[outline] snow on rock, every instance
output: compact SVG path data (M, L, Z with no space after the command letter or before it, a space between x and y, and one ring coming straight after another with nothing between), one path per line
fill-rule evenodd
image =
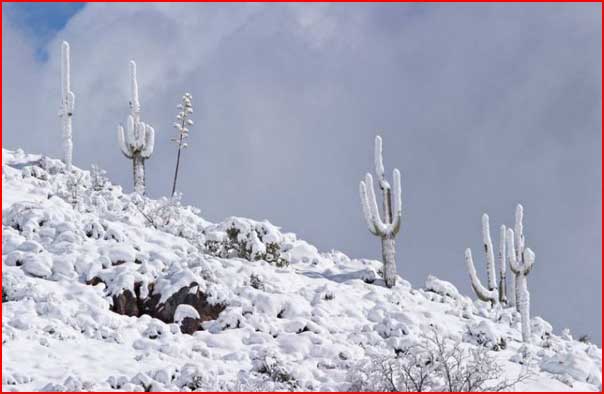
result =
M73 167L73 172L81 181L75 202L65 167L59 160L3 149L2 221L3 345L3 391L110 391L148 391L233 390L237 391L314 390L329 391L350 389L350 368L373 354L393 355L417 345L431 329L462 341L464 346L486 348L499 362L505 374L512 376L521 368L530 368L534 376L516 387L521 390L598 390L601 386L601 348L573 340L569 332L557 337L548 322L537 317L532 320L533 343L522 345L517 311L497 308L465 298L451 283L429 276L424 289L417 290L401 277L391 290L384 286L381 261L351 258L338 251L324 252L267 222L234 217L215 224L200 218L198 210L170 199L153 200L123 193L120 187L107 182L95 188L89 172Z
M452 283L439 279L433 275L429 275L425 282L425 289L441 295L450 297L457 300L463 299L457 289Z
M601 384L601 366L594 365L593 360L583 351L573 349L566 352L558 353L543 359L540 365L541 369L550 373L569 376L574 380L581 382L586 382L596 386Z

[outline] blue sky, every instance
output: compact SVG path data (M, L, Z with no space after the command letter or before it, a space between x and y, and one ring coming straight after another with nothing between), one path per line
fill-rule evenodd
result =
M32 39L36 46L36 54L38 59L42 61L46 60L48 55L45 48L49 41L54 37L56 33L62 29L70 18L84 7L85 3L13 3L2 3L3 10L13 22L27 33Z
M492 228L512 224L516 203L525 205L527 245L537 253L537 263L529 278L533 313L551 321L558 331L568 326L578 335L588 332L598 343L601 339L601 201L601 5L584 3L476 4L343 4L91 3L86 5L5 3L3 17L3 147L59 155L57 108L60 40L66 39L71 43L72 87L77 98L74 120L74 164L87 169L93 162L106 170L113 181L131 190L131 168L117 146L115 129L128 113L128 60L136 59L144 122L152 124L157 132L155 153L147 163L148 192L155 198L169 192L175 153L171 140L176 106L185 91L194 94L195 115L189 149L183 157L179 185L185 202L200 207L207 220L217 221L233 215L268 220L326 250L339 249L353 257L380 258L379 240L370 235L363 220L358 193L359 182L372 165L372 141L378 131L384 139L385 166L402 170L404 216L397 251L399 274L419 288L430 273L453 283L465 294L472 295L464 262L464 248L481 248L480 219L482 212L490 214Z

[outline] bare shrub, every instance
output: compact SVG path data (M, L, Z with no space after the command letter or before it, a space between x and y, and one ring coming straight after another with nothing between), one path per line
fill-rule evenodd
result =
M483 347L471 348L463 345L461 341L442 336L434 329L431 334L424 336L418 344L397 351L393 356L385 355L371 357L352 369L350 391L399 392L445 391L452 392L473 392L490 391L495 392L513 390L514 386L530 377L527 370L512 378L503 378L503 369L490 354L489 350Z

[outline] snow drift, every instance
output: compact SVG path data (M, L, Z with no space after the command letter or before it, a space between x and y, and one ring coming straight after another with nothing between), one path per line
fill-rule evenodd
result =
M418 343L431 329L469 349L486 349L502 369L504 378L528 369L531 377L514 386L518 390L601 390L601 348L574 340L567 330L557 336L550 324L537 316L531 320L531 345L523 344L518 313L511 308L494 307L461 295L454 285L430 275L424 289L415 289L401 277L392 289L385 288L379 261L354 259L335 251L325 253L266 222L233 217L216 224L205 221L196 209L181 205L177 199L153 200L123 193L121 188L77 168L68 174L60 160L3 149L2 281L3 295L2 322L2 383L4 391L153 390L350 390L354 370L376 354L391 356Z

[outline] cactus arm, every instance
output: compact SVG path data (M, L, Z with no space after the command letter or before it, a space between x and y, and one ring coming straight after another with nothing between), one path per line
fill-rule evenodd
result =
M394 211L392 217L392 223L390 227L390 232L394 235L398 234L401 225L402 211L402 201L401 182L401 178L400 173L398 169L394 169L393 172L393 190L392 188L394 203Z
M387 226L381 219L379 210L374 189L373 178L368 172L366 175L365 183L367 187L367 191L368 201L372 219L379 236L383 236L387 234Z
M374 235L378 235L378 231L376 228L372 217L367 194L367 188L365 182L361 180L359 189L360 189L361 204L365 220L368 226L369 231Z
M118 140L119 146L121 151L127 158L132 159L133 153L130 149L125 139L125 134L124 129L122 125L118 125L117 130Z
M150 157L154 150L155 134L153 127L146 125L145 136L144 148L141 152L142 157L146 159Z
M482 225L483 241L487 264L487 285L490 291L496 288L495 263L492 239L491 240L490 230L489 217L485 212L482 217Z
M498 295L497 290L490 290L484 287L481 283L479 279L474 265L472 256L471 249L467 248L465 252L465 257L466 265L471 281L471 285L477 296L481 301L495 303L497 299Z
M522 254L525 247L525 243L523 229L523 206L519 203L516 208L514 232L515 232L515 244L516 260L520 261L522 258Z
M524 275L525 275L529 274L532 269L533 266L535 261L535 254L530 248L526 248L524 252Z
M515 274L519 274L522 270L521 265L517 258L515 251L515 234L513 229L507 229L507 234L506 238L508 251L510 251L508 254L508 259L511 271Z

